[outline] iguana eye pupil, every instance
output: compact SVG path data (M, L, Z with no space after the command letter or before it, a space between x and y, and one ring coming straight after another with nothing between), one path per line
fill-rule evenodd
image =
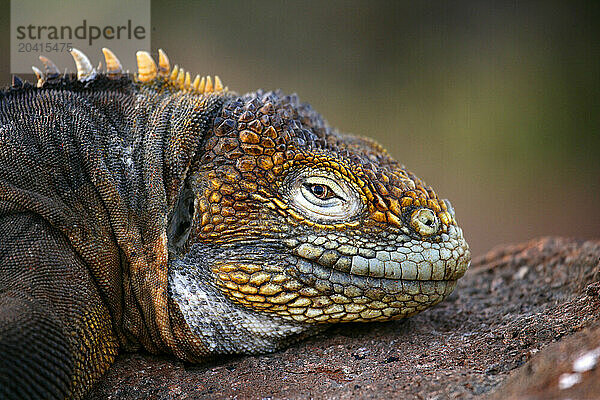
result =
M316 197L323 200L332 197L331 192L331 191L326 185L318 184L313 184L309 186L309 188L312 194Z

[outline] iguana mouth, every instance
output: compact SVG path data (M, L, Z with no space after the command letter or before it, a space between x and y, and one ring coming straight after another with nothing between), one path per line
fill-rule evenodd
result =
M452 292L456 285L457 279L432 280L402 279L359 275L340 271L296 256L295 265L287 270L288 274L306 287L299 290L300 296L287 303L286 308L275 312L280 315L301 322L311 322L320 323L332 320L347 321L380 321L392 319L404 318L417 313L440 302Z
M304 281L308 284L320 279L326 279L330 286L340 285L345 288L353 286L362 290L368 290L377 289L386 294L396 294L403 293L411 295L428 294L447 295L452 291L457 280L452 278L435 280L427 279L419 279L378 277L361 275L343 272L326 267L314 262L299 258L296 264L296 268L303 276L298 276L299 280Z
M407 241L390 245L375 245L371 244L367 247L359 247L347 244L342 244L335 247L336 238L315 238L309 243L303 243L293 248L292 253L301 258L324 267L356 276L394 280L413 281L455 281L464 274L470 263L470 252L462 234L462 229L450 225L448 232L443 234L440 242L430 242L411 239ZM288 246L298 241L286 241Z

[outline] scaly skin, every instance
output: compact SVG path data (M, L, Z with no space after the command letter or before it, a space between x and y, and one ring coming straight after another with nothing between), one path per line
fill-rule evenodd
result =
M270 352L333 323L349 321L381 321L409 317L445 299L469 265L470 253L448 201L439 199L434 191L369 139L340 134L328 127L319 114L293 96L261 91L240 96L216 84L194 82L179 69L172 72L164 54L157 68L146 53L138 54L139 72L134 82L120 72L116 59L107 55L108 74L96 76L85 56L75 52L79 77L57 76L50 65L36 87L21 84L0 94L0 351L7 355L0 360L0 394L6 397L80 398L113 361L118 349L133 351L142 347L151 352L169 352L187 361L199 361L213 354ZM34 360L42 360L51 367L39 367Z

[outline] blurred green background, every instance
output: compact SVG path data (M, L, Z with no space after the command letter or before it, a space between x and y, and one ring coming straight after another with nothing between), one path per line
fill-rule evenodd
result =
M296 92L342 131L374 137L401 161L452 202L475 256L498 244L522 241L536 236L559 235L587 238L600 236L600 2L551 1L525 2L474 1L466 2L334 1L270 2L262 1L166 2L152 1L152 49L165 48L172 61L195 73L218 74L231 89L241 92L262 88ZM0 85L9 83L9 1L0 0Z

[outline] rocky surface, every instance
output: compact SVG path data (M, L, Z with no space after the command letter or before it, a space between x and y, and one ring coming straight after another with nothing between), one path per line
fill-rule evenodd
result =
M472 399L477 398L504 399L600 399L600 241L578 241L560 238L545 238L518 245L501 247L476 260L449 299L434 308L403 321L365 324L342 324L280 352L266 355L222 358L209 361L201 365L187 365L171 358L137 354L122 355L90 395L88 399L176 399L217 398L255 399L272 398L332 398Z

